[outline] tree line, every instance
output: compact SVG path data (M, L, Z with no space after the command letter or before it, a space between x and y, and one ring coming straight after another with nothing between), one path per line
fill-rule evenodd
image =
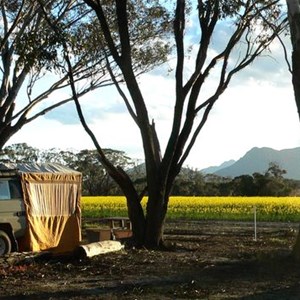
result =
M271 162L268 169L262 174L257 172L251 175L246 174L232 178L223 177L213 174L204 174L200 171L190 168L183 168L175 181L171 194L174 196L284 196L295 195L300 186L299 181L283 178L286 171L282 169L275 163ZM101 164L99 160L97 151L84 149L79 151L71 150L62 150L55 148L45 150L41 150L30 146L25 143L18 143L4 148L0 153L0 162L25 163L58 163L71 168L82 173L83 177L82 188L82 194L88 196L98 196L123 195L122 191ZM106 156L110 158L111 163L118 165L125 169L141 194L146 180L145 167L145 163L140 163L127 156L125 152L112 149L104 149Z

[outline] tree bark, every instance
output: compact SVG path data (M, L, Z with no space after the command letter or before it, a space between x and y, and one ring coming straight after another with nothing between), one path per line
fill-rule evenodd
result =
M299 117L300 119L300 0L287 0L289 20L290 26L291 37L292 47L292 80L295 98L296 103L298 111Z
M300 0L287 0L289 22L290 26L291 39L292 45L292 81L294 92L295 99L297 107L299 117L300 119ZM296 261L300 261L300 229L299 229L297 237L295 244L293 248L292 255Z
M146 223L143 210L141 205L140 200L135 193L125 193L126 198L127 200L128 216L132 223L133 239L136 245L136 246L140 246L144 245L145 233L146 227Z
M294 91L295 99L299 116L300 119L300 40L298 41L299 45L293 49L292 56L292 67L293 71L292 76L292 80ZM300 16L299 14L299 18L300 20Z
M164 197L159 196L155 198L150 197L148 198L147 209L146 223L145 240L145 246L148 248L156 249L161 247L163 244L163 228L167 210L166 206L163 204L169 199L164 199Z

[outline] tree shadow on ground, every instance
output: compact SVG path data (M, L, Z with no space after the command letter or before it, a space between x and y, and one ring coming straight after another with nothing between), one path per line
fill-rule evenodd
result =
M259 292L252 295L246 296L241 298L241 300L299 300L300 298L300 283L296 283L292 286L279 288L275 289L271 289L264 292Z

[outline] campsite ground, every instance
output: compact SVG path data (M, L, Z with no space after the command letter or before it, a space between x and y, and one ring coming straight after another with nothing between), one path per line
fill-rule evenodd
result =
M253 224L244 222L226 222L202 221L200 222L179 222L167 223L166 230L166 240L173 246L167 251L153 251L133 249L127 249L117 252L84 259L76 259L71 257L57 258L27 254L14 254L0 259L0 299L248 299L300 299L300 267L289 257L297 232L298 224L288 223L258 223L257 240L254 240Z

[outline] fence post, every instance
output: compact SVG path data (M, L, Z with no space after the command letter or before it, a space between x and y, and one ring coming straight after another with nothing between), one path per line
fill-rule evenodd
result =
M256 212L256 205L254 205L254 210L253 208L254 212L254 241L257 241L257 227Z

